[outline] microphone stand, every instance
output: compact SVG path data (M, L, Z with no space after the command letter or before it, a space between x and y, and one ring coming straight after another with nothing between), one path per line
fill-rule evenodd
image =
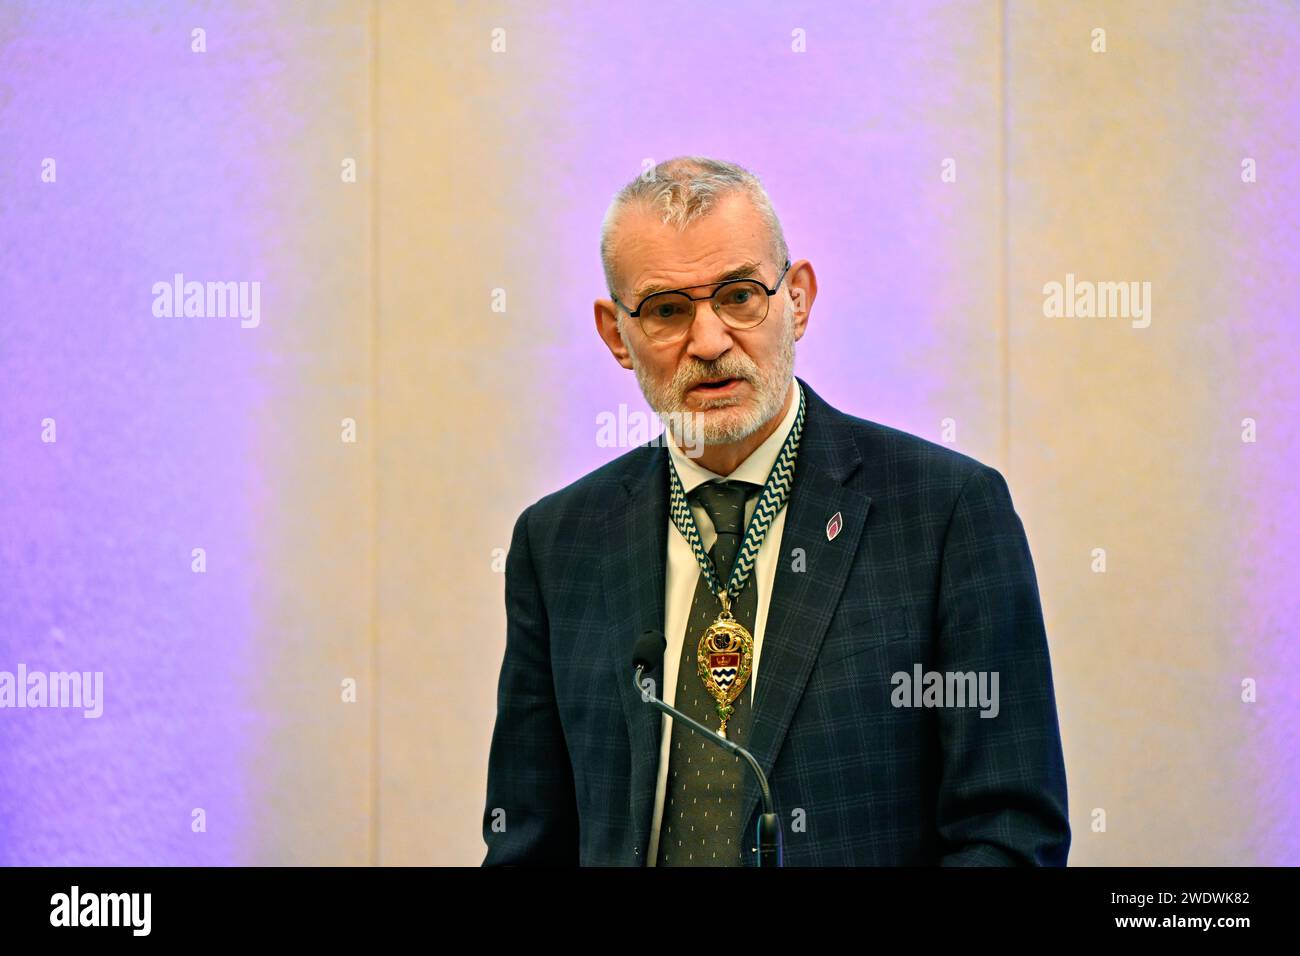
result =
M760 815L757 830L759 867L783 867L782 839L779 819L774 809L768 781L756 759L748 750L731 741L664 702L648 691L641 683L645 668L643 664L637 664L634 675L634 686L644 700L673 719L682 721L731 754L744 758L757 778L764 810Z

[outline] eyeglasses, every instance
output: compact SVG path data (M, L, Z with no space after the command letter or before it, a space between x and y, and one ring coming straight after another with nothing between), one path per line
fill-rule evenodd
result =
M684 336L694 320L697 301L709 300L714 311L725 324L734 329L743 330L754 328L763 322L769 311L770 299L778 290L791 265L787 259L774 287L770 288L753 278L727 280L716 284L716 288L709 296L688 295L686 290L715 285L710 283L685 289L655 293L644 298L634 311L630 309L611 293L614 302L636 319L646 337L659 342L672 342Z

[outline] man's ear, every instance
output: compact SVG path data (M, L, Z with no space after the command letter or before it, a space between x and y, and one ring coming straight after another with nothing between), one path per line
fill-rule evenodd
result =
M594 302L594 309L596 328L598 333L620 366L630 371L633 367L630 354L618 331L616 306L611 300L599 299Z
M812 306L817 294L817 280L811 263L807 260L799 260L792 265L786 276L787 287L794 307L794 331L796 340L801 339L805 333Z

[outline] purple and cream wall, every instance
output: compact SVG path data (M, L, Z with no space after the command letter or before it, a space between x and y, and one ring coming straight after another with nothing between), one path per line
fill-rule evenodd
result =
M604 293L596 239L609 196L648 163L691 152L736 160L765 179L794 257L813 261L822 287L795 368L840 409L951 445L1003 471L1033 548L1051 648L1069 779L1074 864L1300 864L1300 564L1295 557L1300 346L1300 10L1288 3L733 3L256 3L8 3L0 11L0 671L102 673L102 710L0 707L0 864L475 864L504 627L502 553L522 508L620 453L597 422L646 412L633 376L615 365L594 333L591 301ZM1137 283L1125 315L1053 315L1044 287Z

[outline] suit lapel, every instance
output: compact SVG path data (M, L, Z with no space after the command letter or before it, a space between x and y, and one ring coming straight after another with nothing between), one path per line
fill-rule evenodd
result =
M757 675L749 747L766 775L770 775L817 658L828 624L836 609L853 563L871 499L844 484L861 462L860 452L847 429L837 427L839 414L800 381L806 393L806 415L785 522ZM752 774L747 774L741 807L746 821L759 803L759 790ZM833 540L828 540L827 525L834 514L840 513L843 526ZM805 563L802 570L794 570L794 549L801 549Z
M661 723L660 713L643 700L633 684L632 654L637 641L645 630L663 631L667 550L668 499L667 450L660 445L647 454L645 467L622 478L627 497L617 503L607 520L602 576L607 620L611 622L612 675L621 700L629 736L631 767L629 816L643 862L648 846L657 776ZM657 673L663 674L661 662Z

